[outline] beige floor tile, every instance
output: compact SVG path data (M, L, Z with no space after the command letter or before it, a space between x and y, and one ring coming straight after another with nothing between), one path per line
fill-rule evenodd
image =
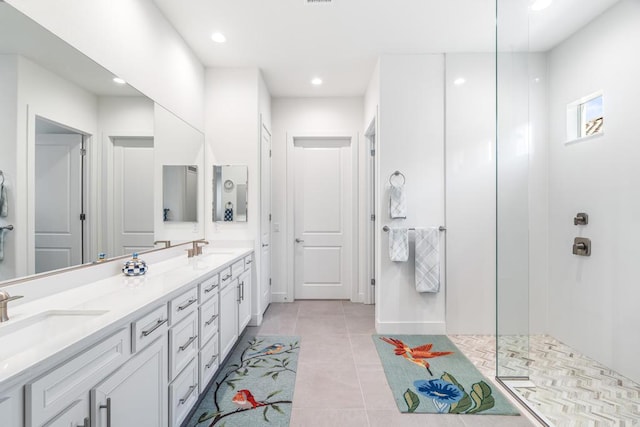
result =
M398 410L393 395L386 379L384 371L382 367L370 366L358 368L358 375L366 409L389 410Z
M301 346L299 360L309 363L344 363L353 364L354 362L349 336L345 334L335 335L330 335L305 335L304 340L304 345Z
M369 427L416 427L421 426L444 427L465 427L460 415L434 414L411 414L401 413L397 410L368 410Z
M375 334L375 321L373 317L365 316L360 316L346 315L345 318L347 326L348 332L351 334Z
M333 300L329 301L325 300L314 301L304 300L302 301L298 301L300 309L299 310L299 316L304 317L319 315L325 315L338 314L343 315L344 311L342 301L338 300Z
M292 412L290 427L364 427L368 426L367 415L365 410L359 409L355 410L351 409L344 410L336 409L302 409L294 408Z
M359 369L364 366L371 366L382 367L382 364L380 360L376 349L370 334L351 334L350 336L351 345L356 366Z
M340 409L365 409L359 383L354 364L350 363L341 364L311 363L299 361L298 365L293 403L293 408Z
M301 335L315 335L338 334L347 334L347 329L344 315L338 314L318 314L314 315L309 315L305 317L300 316L297 320L296 327L296 334Z
M345 315L360 316L368 316L374 319L375 317L375 305L356 304L349 302L343 302L343 308Z

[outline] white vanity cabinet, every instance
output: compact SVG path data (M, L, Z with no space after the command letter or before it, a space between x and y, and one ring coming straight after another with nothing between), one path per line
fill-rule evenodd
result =
M233 279L227 286L221 288L219 297L220 301L219 333L220 339L220 343L219 347L220 353L220 361L223 361L232 349L238 338L239 329L238 328L238 309L239 293L237 283L237 279Z
M240 334L249 323L251 319L251 268L239 275L238 280L239 295L238 310L238 324L239 332Z
M139 427L166 427L168 422L167 387L167 352L166 339L161 337L133 357L119 369L91 390L91 418L93 422L92 427L134 426Z
M23 425L22 420L22 387L5 392L0 392L0 422L6 422L8 426L19 426Z

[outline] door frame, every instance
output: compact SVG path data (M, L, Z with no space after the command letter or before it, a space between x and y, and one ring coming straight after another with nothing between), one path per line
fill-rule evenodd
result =
M286 156L286 180L287 224L285 249L288 262L286 293L284 297L284 302L293 302L295 298L295 232L294 187L295 167L294 163L295 155L295 139L349 139L351 142L350 146L352 167L351 177L353 192L352 196L355 201L359 200L359 192L358 170L359 136L358 132L342 131L287 131L286 136L287 145ZM358 221L359 213L359 205L356 201L353 205L351 218L352 236L352 259L354 263L351 280L350 301L358 301L359 278L358 257L360 245Z
M364 175L365 185L362 186L366 190L364 220L367 224L363 231L365 239L364 262L363 268L364 304L376 304L376 287L379 283L377 270L378 266L376 255L377 249L380 243L377 238L377 225L380 220L380 214L378 211L378 180L377 173L379 168L378 153L379 142L378 121L377 111L364 134L365 148L364 146L365 156ZM374 216L372 221L369 217L370 214ZM372 278L375 282L371 283Z
M271 131L265 122L262 114L260 114L260 139L259 148L260 158L259 162L260 166L260 187L262 184L263 173L265 174L263 161L265 155L263 143L263 136L265 132L269 135L269 151L268 156L269 168L268 172L269 176L269 189L268 212L263 211L265 203L265 196L260 188L259 198L260 208L259 222L258 226L260 243L256 244L256 276L253 287L256 291L254 300L256 303L256 312L254 320L256 324L261 324L264 313L269 305L273 300L273 296L271 292L271 279L273 266L271 261L273 256L273 239L271 225L271 216L273 208L273 176L272 169L273 165L271 152L273 145L273 139ZM262 226L265 215L269 215L269 220L267 225L269 238L268 249L269 255L268 260L263 259L263 243L262 238L265 231ZM269 293L269 301L264 307L262 306L264 291L266 288ZM263 283L263 269L268 267L268 282Z

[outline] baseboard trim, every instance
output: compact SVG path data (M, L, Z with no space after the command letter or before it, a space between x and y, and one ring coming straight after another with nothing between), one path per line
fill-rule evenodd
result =
M287 294L284 292L280 293L272 293L271 296L271 302L274 303L283 303L292 302L288 300L287 299Z
M446 323L442 321L422 322L380 322L376 320L376 330L378 334L412 334L435 335L446 335Z

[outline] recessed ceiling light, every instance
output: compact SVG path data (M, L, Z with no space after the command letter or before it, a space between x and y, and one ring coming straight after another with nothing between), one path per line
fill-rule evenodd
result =
M317 86L322 84L323 83L322 79L318 78L313 78L311 81L312 84Z
M552 2L552 0L534 0L530 8L533 11L539 11L544 9L550 6Z
M467 81L463 78L462 77L455 79L453 83L455 84L453 85L462 85Z
M119 77L114 77L113 80L115 83L123 85L126 84L126 81L123 79Z
M216 32L211 35L211 38L214 42L219 43L224 43L226 42L226 38L222 33Z

